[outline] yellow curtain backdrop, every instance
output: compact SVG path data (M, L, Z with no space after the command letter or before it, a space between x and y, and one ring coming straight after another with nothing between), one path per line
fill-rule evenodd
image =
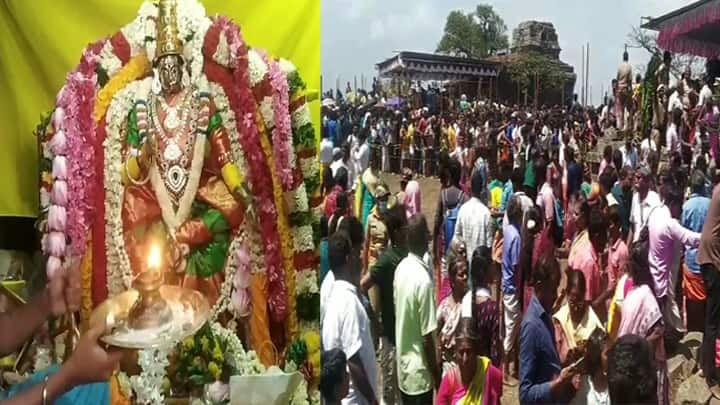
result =
M0 5L0 216L35 217L38 209L38 193L37 142L32 133L42 114L50 110L66 76L79 62L82 50L89 43L112 34L133 20L143 0L1 0ZM320 86L320 0L201 0L208 15L223 14L230 17L239 24L246 42L251 46L265 49L272 55L289 59L297 66L309 89L319 90ZM319 103L312 103L312 110L315 123L319 123Z

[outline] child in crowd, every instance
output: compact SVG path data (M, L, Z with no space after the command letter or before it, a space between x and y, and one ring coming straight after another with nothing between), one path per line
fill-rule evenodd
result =
M608 388L607 367L607 356L610 346L608 336L602 329L599 328L594 330L586 344L585 355L581 361L584 366L585 372L581 377L580 385L577 392L570 405L610 405L610 400Z

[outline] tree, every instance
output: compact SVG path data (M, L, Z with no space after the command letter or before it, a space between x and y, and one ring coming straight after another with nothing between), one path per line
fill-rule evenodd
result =
M537 52L529 52L521 54L517 54L510 63L506 65L507 72L512 80L517 83L523 93L526 93L537 78L541 92L544 91L562 88L565 82L571 79L570 74L564 70L559 62L547 56Z
M499 15L495 13L491 5L479 4L476 9L475 16L484 40L486 50L488 54L501 50L507 49L509 46L508 38L506 34L507 28L503 20Z
M491 5L479 4L474 12L466 13L461 10L451 11L447 17L443 35L437 47L436 52L473 58L483 58L494 52L508 47L507 27L501 17L494 12Z
M657 34L652 31L642 29L634 26L628 36L629 43L628 46L634 48L640 48L645 50L652 55L662 55L662 51L657 45ZM676 77L680 77L683 72L689 67L694 77L704 72L705 67L703 58L692 55L686 55L674 54L672 60L670 70L671 74Z

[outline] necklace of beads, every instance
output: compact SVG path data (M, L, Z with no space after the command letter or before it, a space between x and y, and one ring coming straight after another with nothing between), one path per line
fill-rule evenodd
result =
M191 97L188 91L181 102L175 107L168 107L162 98L151 100L149 108L149 115L154 131L163 147L162 154L156 138L154 147L161 177L176 204L178 202L189 178L188 168L191 161L195 144L197 125L197 103L195 97ZM157 113L158 106L168 114L168 110L173 111L182 110L182 116L175 128L186 129L190 120L190 125L183 151L178 144L176 134L168 135L166 129L160 121Z

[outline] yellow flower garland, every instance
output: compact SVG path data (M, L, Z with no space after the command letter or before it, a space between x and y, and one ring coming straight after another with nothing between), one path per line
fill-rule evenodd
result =
M81 306L80 310L81 330L85 331L88 329L90 316L93 310L92 291L92 274L93 270L92 261L92 236L90 231L90 235L87 239L87 247L81 262L79 271L81 272Z
M292 237L288 229L288 219L285 212L285 199L278 179L276 175L276 168L272 154L272 149L268 140L268 132L264 124L264 120L258 111L256 118L259 136L262 148L269 166L273 185L273 192L277 214L277 222L278 232L280 236L281 249L285 270L285 276L288 312L286 334L288 341L293 341L296 337L298 333L298 324L296 310L294 257Z
M115 74L97 94L94 109L94 114L95 122L98 123L105 114L115 94L124 88L127 84L144 76L150 69L150 65L144 53L142 53L133 58L119 71Z

